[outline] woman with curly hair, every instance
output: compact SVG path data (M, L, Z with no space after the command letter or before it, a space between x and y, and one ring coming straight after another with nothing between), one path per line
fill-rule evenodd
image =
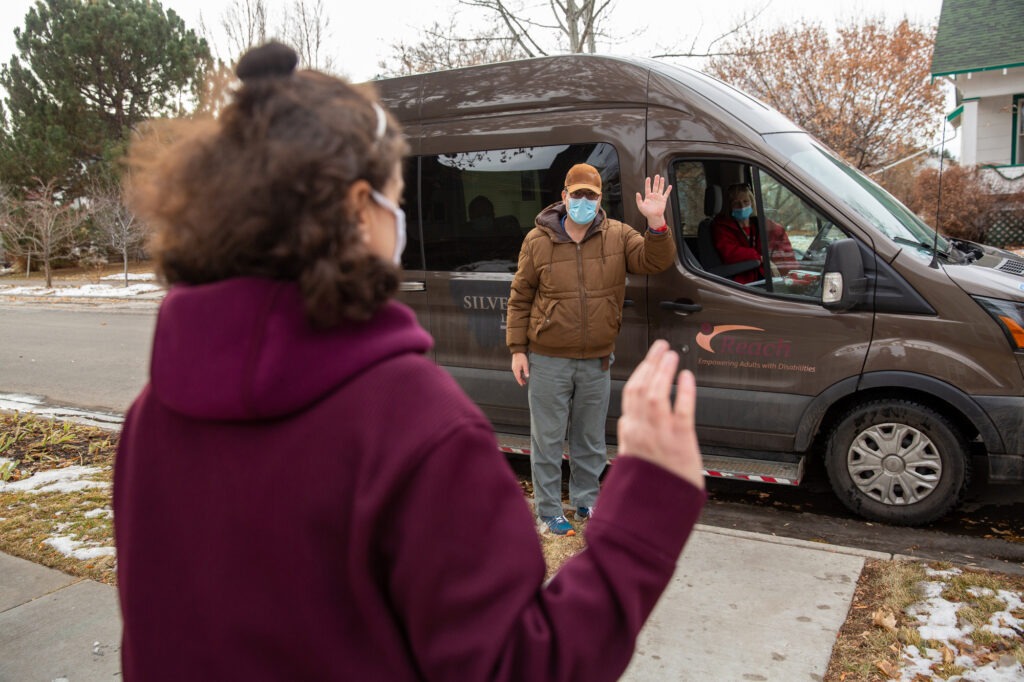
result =
M314 71L297 70L294 50L273 42L246 53L236 69L242 84L218 119L171 133L172 142L141 144L133 150L133 206L157 231L154 249L158 272L170 288L158 314L148 383L126 416L115 468L114 506L123 633L122 668L127 680L273 679L432 680L610 680L619 677L630 659L638 632L668 582L704 499L700 454L693 428L693 375L681 373L675 405L669 400L678 358L659 340L625 387L619 433L619 458L602 494L602 510L587 527L588 550L568 562L550 582L528 505L500 452L488 421L446 373L425 357L432 341L408 308L394 300L405 233L401 165L407 146L396 123L378 104L372 91Z

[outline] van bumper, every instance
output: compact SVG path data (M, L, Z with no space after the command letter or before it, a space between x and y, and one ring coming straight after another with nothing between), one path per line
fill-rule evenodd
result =
M977 402L988 415L1002 440L1005 449L1000 453L993 453L991 447L988 455L990 481L1003 483L1024 482L1024 397L1004 396L985 396L976 398Z

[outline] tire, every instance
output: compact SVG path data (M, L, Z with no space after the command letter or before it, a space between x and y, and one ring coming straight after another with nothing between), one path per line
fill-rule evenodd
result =
M971 473L967 442L963 434L943 415L924 405L908 400L876 400L857 407L844 414L830 434L825 460L831 486L837 496L848 509L865 518L892 524L909 526L927 524L943 516L960 503L970 482Z

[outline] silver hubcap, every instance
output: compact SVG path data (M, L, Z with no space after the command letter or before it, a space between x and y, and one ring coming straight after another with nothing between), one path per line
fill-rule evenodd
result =
M853 481L862 493L874 500L889 505L906 505L919 502L932 493L942 477L942 465L938 450L929 438L922 432L905 424L887 423L871 426L860 433L851 444L847 457L848 470Z

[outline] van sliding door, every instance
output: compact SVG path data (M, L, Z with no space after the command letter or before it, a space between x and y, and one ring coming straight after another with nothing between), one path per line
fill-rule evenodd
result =
M424 126L420 158L420 198L429 320L437 362L451 373L501 432L529 433L527 391L516 383L511 372L511 357L506 344L507 304L523 238L534 226L536 216L546 207L560 200L565 176L571 165L583 162L593 165L603 174L603 209L613 218L622 219L627 198L635 211L634 193L640 187L623 187L623 165L638 166L641 162L618 145L623 135L640 140L632 149L642 149L643 118L640 113L619 110L589 113L595 123L581 127L578 113L532 114L487 119L483 122L466 119ZM647 340L643 305L626 309L619 343L643 348ZM616 145L601 141L604 122L615 129ZM642 301L642 288L636 288L631 297ZM617 413L619 398L613 394L613 410Z

